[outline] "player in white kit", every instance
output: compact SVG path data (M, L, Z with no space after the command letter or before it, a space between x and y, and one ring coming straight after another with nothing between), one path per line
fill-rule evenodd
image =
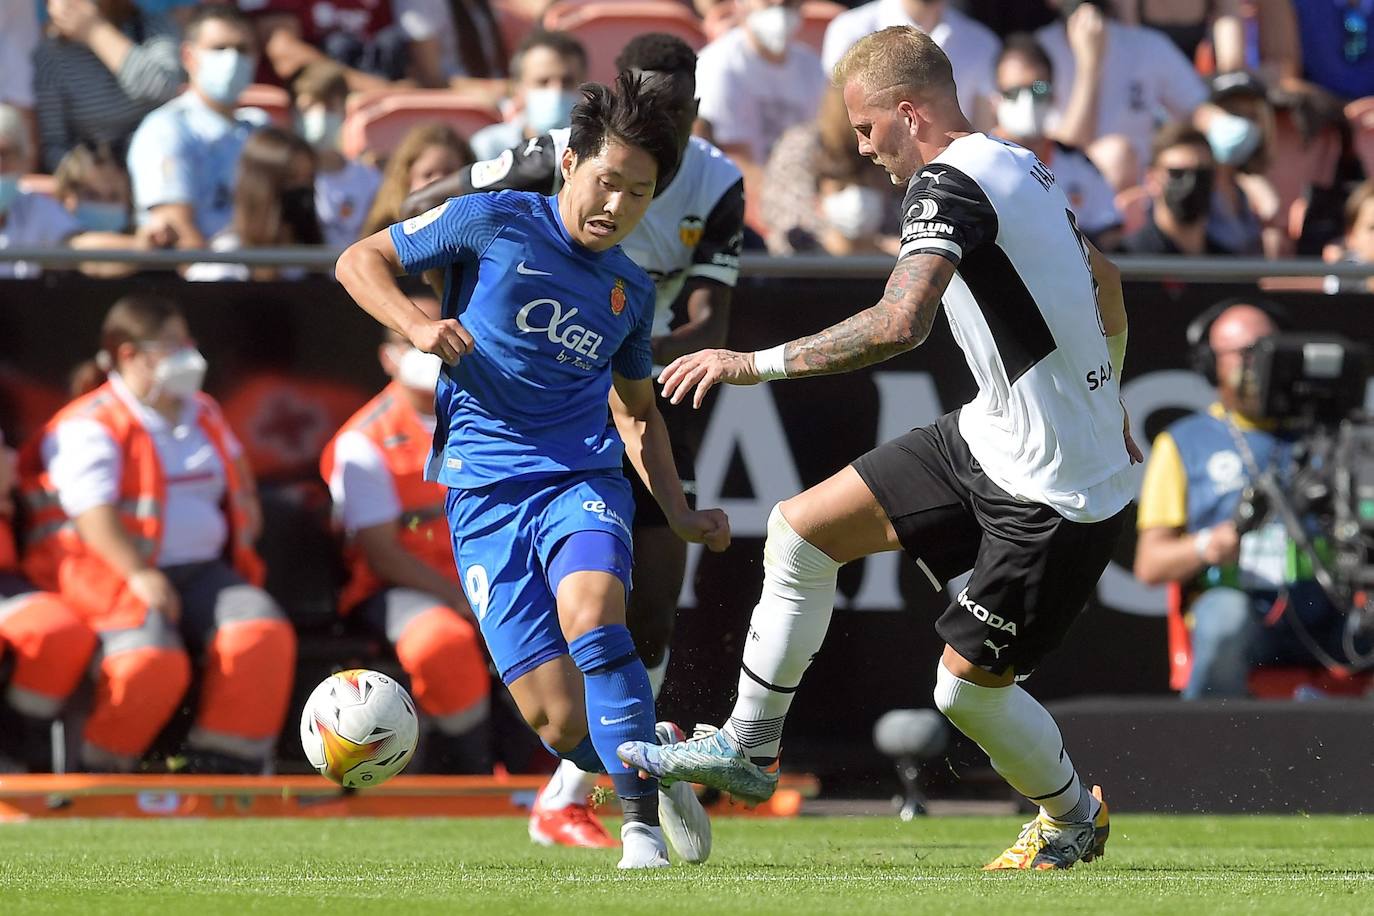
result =
M1126 319L1118 271L1082 237L1052 172L1024 148L973 131L958 106L949 60L929 38L914 28L894 26L855 44L835 69L861 153L907 184L900 254L881 302L817 334L752 354L713 349L677 360L660 375L667 397L698 401L709 387L842 372L882 361L925 341L941 303L979 388L974 400L934 423L879 446L836 475L773 509L765 549L765 582L745 646L736 706L722 729L703 728L692 740L664 746L633 742L620 746L620 758L659 778L706 783L747 799L768 798L776 784L775 766L786 711L830 623L839 566L872 553L902 549L914 558L935 588L972 567L970 582L935 623L946 644L937 672L936 706L980 746L1007 783L1042 809L990 868L1066 868L1102 855L1108 832L1107 806L1078 777L1050 714L1016 683L1053 649L1087 602L1124 525L1125 507L1137 490L1139 456L1117 391L1126 343Z

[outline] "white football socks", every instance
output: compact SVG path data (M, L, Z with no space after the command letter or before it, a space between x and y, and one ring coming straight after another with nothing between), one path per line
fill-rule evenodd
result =
M1080 781L1065 750L1060 730L1046 709L1018 685L996 688L977 685L957 677L941 663L938 667L934 696L937 707L950 721L986 752L995 770L1020 794L1039 805L1046 815L1061 822L1084 822L1096 816L1097 803Z
M570 760L562 759L540 797L540 808L546 810L555 810L574 805L586 805L600 775L599 773L587 773L580 769Z
M752 614L735 706L722 731L734 747L752 758L770 761L778 756L784 720L798 685L824 640L833 611L839 563L798 535L776 505L770 515L764 555L765 578L761 596Z
M671 653L670 649L665 647L661 660L658 664L652 667L646 667L653 695L656 701L665 681Z

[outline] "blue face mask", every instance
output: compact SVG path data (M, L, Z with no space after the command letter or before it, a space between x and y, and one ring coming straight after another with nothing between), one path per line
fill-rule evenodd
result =
M84 201L78 201L73 215L85 230L92 231L121 233L127 230L129 223L129 209L123 204L99 201Z
M19 173L0 174L0 215L6 214L19 194Z
M573 108L578 100L578 93L552 88L537 88L526 91L524 116L527 127L536 134L542 134L556 128L568 126Z
M255 59L232 48L217 49L198 49L197 54L198 67L194 82L204 95L216 102L226 106L234 104L252 80L255 67Z

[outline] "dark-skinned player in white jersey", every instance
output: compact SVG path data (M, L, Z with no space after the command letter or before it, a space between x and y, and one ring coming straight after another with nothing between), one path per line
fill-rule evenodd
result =
M979 744L1008 784L1041 808L1013 845L985 867L992 869L1062 869L1102 855L1110 826L1100 791L1080 781L1050 713L1016 683L1057 645L1090 596L1124 525L1125 508L1137 490L1139 455L1118 392L1128 327L1118 272L1077 230L1067 201L1049 169L1022 147L975 132L959 109L950 62L930 38L912 27L891 27L855 44L835 68L861 153L907 185L900 254L880 302L819 333L753 354L713 349L678 359L659 376L667 397L697 403L710 387L843 372L878 363L923 343L942 305L980 391L959 410L875 449L824 482L777 506L770 517L762 596L752 615L734 710L722 729L702 728L692 740L664 746L628 741L617 753L647 775L709 784L751 801L771 796L784 718L810 660L819 651L832 613L837 572L842 564L880 551L905 550L936 587L972 568L968 584L935 623L946 645L937 670L935 704L959 729Z

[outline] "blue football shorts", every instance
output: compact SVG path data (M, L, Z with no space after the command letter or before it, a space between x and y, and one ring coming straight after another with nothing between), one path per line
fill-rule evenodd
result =
M588 569L611 572L624 582L628 601L634 498L629 484L617 469L503 482L475 489L450 488L445 502L455 557L464 590L502 681L508 684L542 664L569 651L558 620L555 595L558 582L549 582L549 570L556 554L570 536L580 532L605 532L615 538L586 539L588 543L611 544L596 557L584 551L572 562L557 563L559 574Z

